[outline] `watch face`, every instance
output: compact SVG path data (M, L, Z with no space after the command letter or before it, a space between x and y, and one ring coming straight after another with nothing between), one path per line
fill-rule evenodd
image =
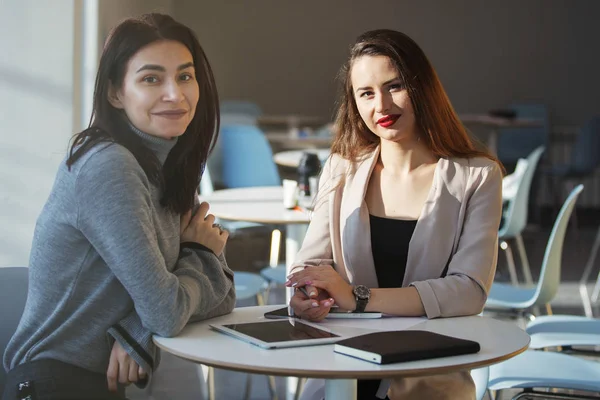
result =
M370 290L368 287L361 285L359 285L354 288L354 294L359 298L364 299L368 299L370 295Z

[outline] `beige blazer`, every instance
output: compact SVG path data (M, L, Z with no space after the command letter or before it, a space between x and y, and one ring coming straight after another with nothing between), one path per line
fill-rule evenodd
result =
M431 188L416 225L410 244L403 286L414 286L419 294L428 318L474 315L481 312L494 277L497 258L497 235L502 209L501 185L502 175L498 164L486 158L460 159L441 159L437 163ZM351 284L362 284L372 288L378 287L371 249L369 213L365 200L365 196L370 176L379 156L379 148L359 162L352 163L334 154L326 163L320 180L316 206L305 238L293 267L324 264L331 265Z
M403 286L413 286L417 289L428 318L446 317L479 314L482 310L494 277L497 259L497 237L502 207L501 183L502 175L498 164L486 158L460 159L441 159L437 163L431 188L411 238ZM379 155L379 148L356 164L334 155L326 162L320 180L316 205L306 236L293 268L309 265L332 265L350 284L362 284L375 289L378 285L371 249L369 214L365 200L368 182ZM474 385L467 370L450 374L392 380L388 393L389 399L475 399Z

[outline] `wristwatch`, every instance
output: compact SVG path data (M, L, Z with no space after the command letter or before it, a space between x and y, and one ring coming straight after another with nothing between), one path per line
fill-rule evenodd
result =
M371 292L370 288L363 285L357 285L353 287L353 293L355 296L356 304L356 308L353 312L364 312L368 302L370 298Z

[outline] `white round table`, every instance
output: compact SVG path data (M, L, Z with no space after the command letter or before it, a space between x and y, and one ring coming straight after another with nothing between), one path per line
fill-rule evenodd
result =
M292 150L279 152L275 154L273 158L275 163L281 166L297 168L303 155L305 152L317 154L318 158L320 159L322 164L326 161L330 154L330 149L325 149L303 150Z
M476 341L481 345L480 353L410 362L378 365L333 352L333 345L326 345L270 350L263 349L210 329L209 324L253 322L263 319L263 313L283 306L269 306L236 308L231 314L186 326L178 336L173 338L154 337L154 341L158 347L181 358L214 367L259 374L321 378L326 379L326 400L348 400L356 397L356 379L379 379L403 376L420 376L447 373L477 368L501 362L517 355L526 350L530 341L528 334L514 324L479 316L434 319L430 320L422 319L408 328L429 331ZM370 320L354 321L350 325L346 321L332 320L322 323L328 328L344 337L380 330L406 329L407 318L390 318L378 323Z

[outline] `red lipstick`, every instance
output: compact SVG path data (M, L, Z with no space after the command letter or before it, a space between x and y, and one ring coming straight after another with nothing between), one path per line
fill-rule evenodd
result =
M389 127L396 123L397 120L399 119L401 115L395 114L397 115L388 115L381 118L377 121L377 124L385 128Z

